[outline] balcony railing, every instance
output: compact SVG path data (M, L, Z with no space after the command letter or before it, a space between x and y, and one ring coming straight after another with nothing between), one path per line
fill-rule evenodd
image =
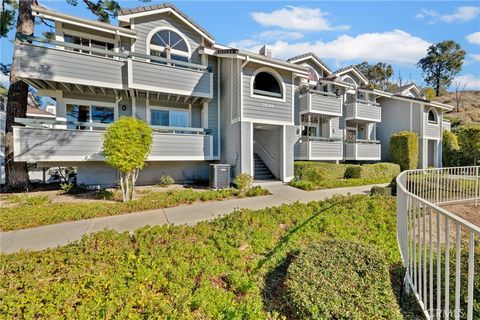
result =
M375 161L381 159L381 146L380 141L374 140L364 140L358 139L354 141L345 141L345 160L352 160Z
M17 119L16 123L28 124L28 127L14 127L14 156L18 161L37 162L47 161L58 162L99 161L104 160L102 153L103 137L107 124L86 122L82 123L71 123L64 121L24 119ZM209 160L213 158L213 137L208 129L197 128L151 126L154 132L152 148L147 161ZM67 124L75 124L85 129L66 129Z
M84 91L83 86L90 88L105 88L115 90L124 90L131 89L175 95L192 96L204 98L213 98L213 76L206 65L202 65L132 52L118 52L106 50L59 41L30 37L29 40L35 43L22 42L15 46L17 76L30 82L34 87L72 91L79 90ZM91 93L95 93L95 89L90 89Z
M426 169L404 171L397 178L397 239L404 266L406 270L405 279L406 289L414 293L427 319L479 319L480 311L474 307L480 300L475 282L480 272L479 266L475 262L475 254L479 253L480 226L477 225L442 207L452 203L469 205L478 208L480 198L479 185L480 167L466 167Z
M303 136L297 143L295 146L295 159L300 160L343 160L343 143L342 139L333 138L315 137L311 137Z
M378 103L371 101L361 100L357 100L354 102L346 104L346 110L345 114L346 120L357 120L369 122L381 122L381 109Z
M307 92L303 93L300 98L300 113L314 113L335 116L342 116L342 107L341 98L333 93L325 92L314 90L307 90Z

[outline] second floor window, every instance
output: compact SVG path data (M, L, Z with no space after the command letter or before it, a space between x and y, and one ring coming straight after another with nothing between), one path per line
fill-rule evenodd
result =
M91 123L97 123L108 124L114 122L114 108L110 107L95 106L91 105L66 104L66 114L68 123L67 128L70 129L92 129L86 124Z
M253 93L257 95L278 98L282 98L282 93L281 86L279 82L275 76L267 72L259 72L255 77L253 84Z
M428 112L428 123L432 124L436 124L438 123L438 119L436 111L434 109L430 109Z
M151 125L159 126L182 127L189 127L189 111L180 111L160 109L151 109L150 114L150 121Z
M178 33L168 29L157 31L153 36L150 41L150 55L153 55L168 59L187 62L189 61L190 54L188 45L186 39Z
M113 51L114 49L114 44L108 42L100 41L93 39L86 38L75 36L65 34L64 36L64 40L65 42L83 46L88 47L96 48L97 49L109 51ZM70 49L68 50L72 50L76 52L80 52L95 55L101 56L105 56L105 55L98 53L89 51L88 49Z

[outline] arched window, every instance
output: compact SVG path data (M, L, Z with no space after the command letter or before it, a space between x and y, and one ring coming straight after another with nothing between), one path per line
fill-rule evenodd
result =
M358 86L354 79L353 78L347 75L343 77L342 76L341 80L348 83L352 84L356 87Z
M190 56L190 50L189 45L186 38L181 34L175 31L170 29L165 28L154 32L149 36L150 40L149 45L149 54L169 59L183 61L188 63Z
M438 116L436 110L435 111L432 107L428 112L428 123L435 124L439 123L438 122Z
M308 73L309 81L311 81L318 82L318 78L319 78L317 73L313 68L309 67L308 69Z
M265 71L261 71L255 75L253 83L253 93L256 95L267 96L265 97L282 98L283 96L282 91L282 87L277 77L270 73Z

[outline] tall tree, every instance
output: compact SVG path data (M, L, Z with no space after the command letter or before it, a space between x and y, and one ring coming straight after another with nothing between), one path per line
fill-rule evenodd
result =
M373 85L375 88L384 90L391 86L389 80L393 75L394 71L392 66L383 62L379 62L374 65L369 64L366 60L356 66L366 77Z
M27 190L30 185L26 163L15 161L13 151L13 125L19 125L14 122L16 117L22 118L26 117L26 113L29 89L28 85L16 77L15 70L15 54L11 67L7 65L1 64L0 69L5 73L9 73L10 77L10 84L8 92L6 126L5 162L6 180L6 185L7 189ZM13 26L15 17L17 15L15 42L23 41L34 34L35 21L32 12L32 5L38 5L37 0L19 0L18 4L13 0L2 0L2 11L0 15L0 37L7 37L9 32ZM111 18L115 18L120 7L116 1L112 0L98 0L94 1L84 0L82 1L90 12L97 16L98 20L104 22L109 22ZM67 3L74 6L78 5L78 0L66 0ZM143 0L144 3L150 0Z
M461 49L459 44L452 40L447 40L430 46L427 51L427 55L418 61L417 66L422 69L425 83L431 86L435 89L436 95L439 96L442 88L448 87L451 83L454 77L461 71L465 56L465 51Z

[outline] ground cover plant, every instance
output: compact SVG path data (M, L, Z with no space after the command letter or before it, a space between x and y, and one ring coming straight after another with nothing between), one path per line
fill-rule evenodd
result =
M0 230L4 231L20 229L55 223L85 219L96 217L113 215L160 208L165 208L188 204L198 201L202 201L221 200L244 196L249 197L269 194L266 189L259 187L254 187L241 194L239 190L233 189L198 191L191 189L179 189L162 192L147 192L140 198L126 203L118 202L104 202L106 201L79 203L50 203L47 196L13 196L11 201L16 201L16 206L12 207L0 207ZM114 193L106 191L98 194L103 199L110 199L114 197Z
M285 277L289 266L300 250L311 242L334 238L366 243L381 251L384 261L395 274L393 291L398 294L403 275L396 240L395 198L359 196L337 197L320 202L289 204L257 211L243 210L212 222L200 223L194 227L182 226L161 226L141 228L132 234L105 231L84 238L76 244L40 252L24 252L0 256L3 271L0 277L1 294L0 315L7 318L125 318L216 319L271 319L292 318L291 308L285 297ZM419 319L415 309L408 309L412 318Z
M327 189L331 188L355 186L384 183L388 183L401 172L398 165L390 163L380 163L359 165L345 164L335 164L316 162L307 162L299 161L294 164L295 177L289 185L305 190Z

